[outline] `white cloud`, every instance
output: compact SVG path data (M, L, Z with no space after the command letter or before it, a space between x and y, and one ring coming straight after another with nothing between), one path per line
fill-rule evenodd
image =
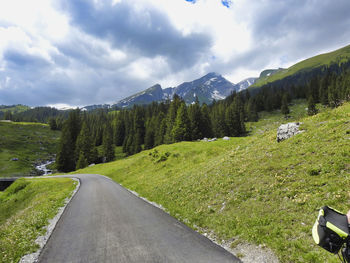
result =
M18 0L0 1L0 83L2 88L0 94L0 104L24 103L34 105L59 103L83 106L87 104L113 102L158 83L165 87L178 85L184 81L190 81L212 71L219 73L236 83L248 77L256 76L265 68L286 67L304 58L344 46L350 42L350 19L348 15L350 4L349 0L339 0L336 5L332 0L326 0L319 3L315 1L274 0L256 1L236 0L231 2L230 8L225 7L220 0L198 0L195 4L182 0L140 0L136 1L122 0L39 0L28 1Z

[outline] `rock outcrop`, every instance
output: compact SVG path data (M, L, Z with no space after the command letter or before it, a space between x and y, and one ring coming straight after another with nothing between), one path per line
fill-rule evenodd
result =
M284 124L279 127L277 131L277 142L279 142L289 138L295 135L303 132L304 131L300 131L299 128L301 123L297 122L298 123L290 123Z

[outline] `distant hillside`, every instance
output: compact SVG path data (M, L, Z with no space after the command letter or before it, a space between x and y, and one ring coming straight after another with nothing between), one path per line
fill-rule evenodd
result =
M10 106L4 105L0 105L0 111L3 112L10 111L12 114L26 111L30 109L31 109L31 107L24 105L19 104L17 105L8 105Z
M329 66L333 64L341 65L339 64L349 61L350 57L350 45L332 52L319 55L302 61L286 69L278 69L277 72L268 72L263 71L260 77L251 88L258 87L262 86L268 83L274 82L299 73L305 73L324 66Z
M285 69L281 68L278 68L280 69L267 69L261 72L259 78L258 77L257 81L261 81L263 78L267 78L274 74L275 74Z
M19 105L0 105L0 119L2 119L6 116L4 115L9 113L9 111L12 115L14 114L21 113L31 109L29 106L24 106L26 105L17 104Z
M164 101L168 99L172 99L175 94L176 94L183 98L187 104L193 103L198 97L199 102L209 104L213 102L213 100L222 100L235 91L238 92L247 88L255 82L256 78L249 78L240 82L237 85L232 83L219 74L213 72L191 82L185 82L174 88L168 88L164 89L158 84L155 85L141 92L135 94L117 102L114 106L121 108L130 107L136 104L139 105L146 105L151 103Z

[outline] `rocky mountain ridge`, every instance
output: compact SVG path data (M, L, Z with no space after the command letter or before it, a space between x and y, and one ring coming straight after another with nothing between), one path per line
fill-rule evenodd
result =
M198 99L200 103L210 104L215 100L220 100L225 98L233 92L238 92L243 90L254 84L257 78L248 78L236 84L232 83L219 74L212 72L200 78L190 82L185 82L176 87L163 89L159 84L157 84L141 92L135 94L117 102L114 106L121 108L131 107L136 104L141 105L145 105L154 102L161 102L169 99L171 100L175 94L183 98L187 104L194 103Z

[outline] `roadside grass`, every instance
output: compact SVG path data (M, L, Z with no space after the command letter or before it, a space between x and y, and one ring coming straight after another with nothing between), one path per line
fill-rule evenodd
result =
M45 124L32 123L0 122L0 177L6 177L27 176L34 172L34 166L36 162L46 160L52 158L55 153L59 138L60 132L50 130L49 126ZM18 161L10 161L14 158L18 158Z
M0 192L0 262L18 262L20 258L26 254L34 252L39 248L35 241L38 236L45 234L46 230L43 228L48 224L48 220L52 218L57 214L59 207L63 206L65 199L70 196L72 192L75 188L76 182L68 178L32 179L21 178L17 180L8 188L4 192Z
M346 213L350 206L350 102L336 109L324 109L317 115L300 119L304 132L280 143L276 143L276 127L281 122L290 122L277 113L266 113L266 119L261 123L256 123L251 136L246 137L232 138L228 141L219 140L214 142L183 142L170 145L162 145L127 158L106 164L101 164L78 171L75 173L93 173L106 175L122 185L163 206L168 212L194 229L212 231L221 239L226 240L236 239L256 244L265 245L273 250L282 262L338 262L337 257L317 246L312 239L311 230L321 206L329 205ZM295 105L294 113L302 110L306 105ZM268 118L276 122L270 127Z

